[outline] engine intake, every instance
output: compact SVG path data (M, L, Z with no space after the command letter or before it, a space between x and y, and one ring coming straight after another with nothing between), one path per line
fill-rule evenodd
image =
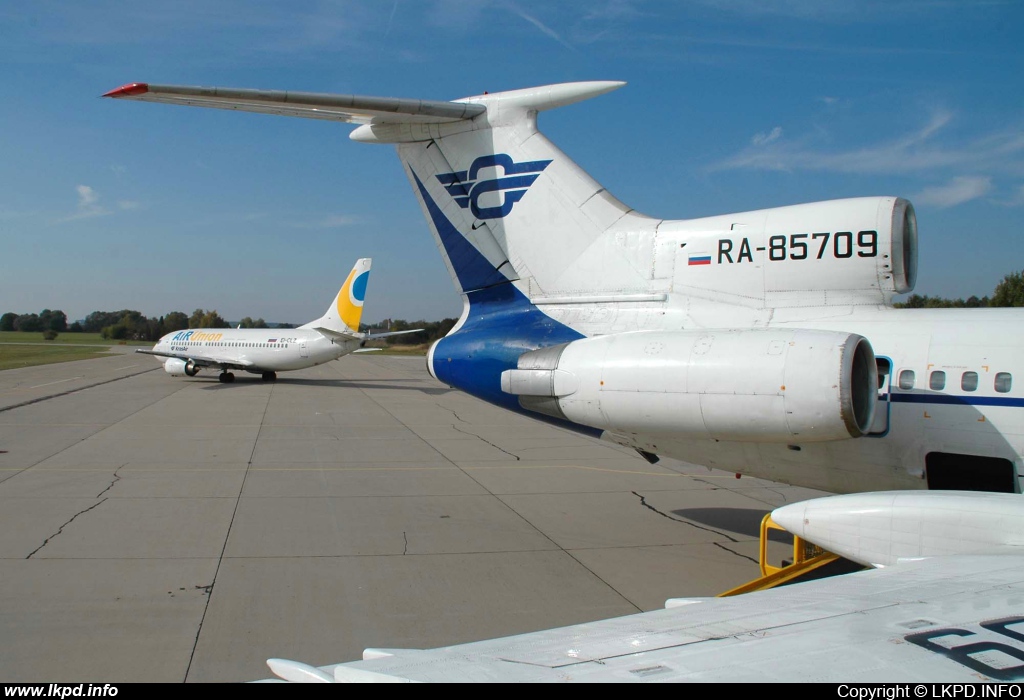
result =
M501 390L519 397L522 408L589 426L619 433L638 433L757 442L828 441L863 436L870 428L877 399L877 369L872 345L860 335L828 331L764 329L760 330L682 331L641 331L583 339L526 353L520 357L516 368L501 373Z

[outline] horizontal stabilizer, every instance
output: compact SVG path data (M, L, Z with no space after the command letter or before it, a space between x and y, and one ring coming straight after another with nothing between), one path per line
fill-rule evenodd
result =
M111 98L225 109L362 124L419 122L426 123L441 123L473 118L487 110L483 105L457 102L284 91L165 85L132 83L103 94Z
M364 339L364 334L356 334L335 330L321 326L314 326L312 329L324 335L335 339L361 341Z
M380 333L368 333L365 337L366 340L371 340L404 334L420 332L425 329L412 329Z

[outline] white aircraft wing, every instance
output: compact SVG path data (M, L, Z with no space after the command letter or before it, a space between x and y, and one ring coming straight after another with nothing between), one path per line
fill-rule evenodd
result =
M190 360L198 367L210 367L220 369L234 369L243 370L255 367L255 363L248 361L235 358L199 357L184 353L159 351L144 349L136 349L136 353L148 354L163 357L180 359L186 361Z
M958 551L944 556L926 556L931 544L915 535L910 512L892 518L892 540L919 540L922 559L902 559L890 566L728 597L669 600L665 609L556 629L429 650L365 650L363 660L318 667L276 659L267 662L275 673L287 680L357 682L741 682L912 683L1002 681L1024 681L1024 557L1000 544L976 545L976 531L962 509L946 524L963 528L964 538L948 537L941 546ZM836 534L836 507L882 521L885 494L862 494L857 500L837 501L822 499L827 507L802 509L803 521ZM900 508L939 513L975 499L968 494L929 496L926 505L914 496L899 495ZM1002 540L1018 542L1024 502L1018 494L988 494L977 500L978 509L991 508L993 495L1003 498L1017 511L1012 517L1000 516L1007 533ZM872 537L881 531L872 524Z
M1024 557L991 555L935 558L730 597L669 601L677 607L591 623L430 650L367 650L362 661L319 667L319 671L338 681L443 682L817 682L838 683L1019 681L1024 679ZM282 661L274 659L270 667L288 673ZM304 680L324 680L311 673ZM292 662L294 669L308 668Z
M224 109L337 121L360 124L399 122L443 123L471 118L486 111L486 106L472 103L300 92L130 83L106 93L104 97Z

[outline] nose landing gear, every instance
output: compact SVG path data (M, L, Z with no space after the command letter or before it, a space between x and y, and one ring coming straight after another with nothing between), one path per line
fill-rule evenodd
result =
M267 371L262 373L262 380L266 382L276 381L276 372L271 371Z

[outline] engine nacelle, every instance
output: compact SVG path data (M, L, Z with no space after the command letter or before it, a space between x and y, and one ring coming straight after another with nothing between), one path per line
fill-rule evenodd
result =
M583 339L522 354L515 369L501 373L501 389L518 397L523 408L595 428L620 433L660 434L683 438L710 438L735 441L782 442L828 441L863 436L870 429L877 400L877 370L873 349L863 336L830 331L769 329L704 331L639 331Z
M197 375L201 368L196 365L192 359L187 361L176 358L169 358L164 363L164 368L167 373L173 376L186 376L193 377Z
M659 226L654 268L664 271L674 267L673 290L687 295L749 306L770 308L889 303L894 295L912 291L917 280L917 224L913 206L906 200L894 197L868 197L812 203L691 220L666 222Z
M167 373L173 376L185 376L186 374L185 368L186 364L184 360L173 358L169 358L164 363L164 368Z

